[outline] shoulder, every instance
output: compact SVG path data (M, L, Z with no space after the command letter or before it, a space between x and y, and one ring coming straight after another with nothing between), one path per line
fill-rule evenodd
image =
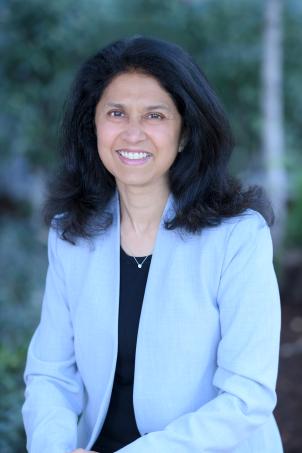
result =
M88 218L76 219L72 212L64 212L54 215L50 222L49 235L49 240L61 245L66 250L75 248L77 249L88 248L93 249L95 245L110 229L111 226L116 227L118 219L119 206L118 205L118 195L115 193L104 206L92 212Z
M225 238L224 257L225 264L229 263L236 257L237 261L242 263L244 261L251 260L254 262L263 262L271 263L273 256L273 247L270 229L266 221L262 215L256 211L249 209L242 214L224 222L227 229L227 233Z
M222 268L235 259L239 262L241 258L245 259L261 257L266 257L268 261L272 260L273 249L270 230L263 216L256 211L249 209L239 215L225 219L217 226L204 228L199 236L200 245L199 250L206 250L210 258L216 262L221 264Z
M246 238L259 234L260 232L264 232L270 236L270 231L266 221L260 213L251 209L247 209L241 214L231 217L222 219L221 223L216 226L210 226L203 229L200 235L209 240L219 240L219 242L223 241L224 243L234 239L243 240Z
M186 243L191 243L193 248L198 252L200 248L204 249L208 249L220 255L225 253L226 248L229 246L236 246L236 244L243 244L249 242L255 242L259 236L265 236L268 244L271 242L271 238L269 226L263 216L258 212L252 209L248 209L238 215L222 219L218 225L210 226L205 227L198 232L192 233L181 230L175 230L174 238L175 242Z
M48 252L49 262L60 263L64 267L70 268L78 262L85 261L85 256L89 256L95 247L95 241L78 237L73 243L63 238L63 232L57 220L60 216L55 216L52 221L49 229L48 236Z
M262 215L258 212L252 209L248 209L241 214L230 219L224 221L228 230L229 238L234 237L240 239L256 237L263 234L270 237L270 229L266 221Z
M221 224L221 229L225 229L229 238L234 237L248 237L256 235L261 232L266 232L268 235L270 231L268 224L262 215L258 212L252 209L248 209L241 214L228 219L224 219Z
M259 228L267 226L267 222L264 218L259 212L252 209L247 209L243 212L235 216L228 218L222 219L221 226L231 227L231 229L240 225L243 228L252 228L259 227Z

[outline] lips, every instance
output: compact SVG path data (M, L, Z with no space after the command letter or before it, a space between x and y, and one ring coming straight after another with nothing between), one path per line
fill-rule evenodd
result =
M136 150L122 149L118 149L117 152L118 157L121 163L126 166L142 166L148 164L148 163L152 157L152 154L143 150Z

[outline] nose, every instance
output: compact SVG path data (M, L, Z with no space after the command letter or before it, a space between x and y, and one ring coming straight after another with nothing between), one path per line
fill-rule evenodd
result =
M128 142L131 143L136 143L145 140L146 136L145 132L139 120L129 119L129 120L122 133L122 138Z

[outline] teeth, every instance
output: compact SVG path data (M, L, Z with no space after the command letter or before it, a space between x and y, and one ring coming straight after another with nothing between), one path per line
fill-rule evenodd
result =
M148 153L142 152L129 152L121 150L117 152L119 153L119 154L128 159L133 159L131 160L138 159L142 159L148 157Z

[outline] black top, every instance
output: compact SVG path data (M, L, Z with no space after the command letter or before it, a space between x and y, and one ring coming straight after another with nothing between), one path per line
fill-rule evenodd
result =
M119 309L118 332L118 353L114 380L110 403L104 424L100 433L95 443L91 449L98 452L105 453L112 453L122 448L132 442L140 436L135 419L133 404L133 388L136 344L139 321L148 273L151 260L151 254L145 261L140 269L132 256L126 254L121 247L120 254L120 292ZM141 263L145 257L137 257L137 261Z

